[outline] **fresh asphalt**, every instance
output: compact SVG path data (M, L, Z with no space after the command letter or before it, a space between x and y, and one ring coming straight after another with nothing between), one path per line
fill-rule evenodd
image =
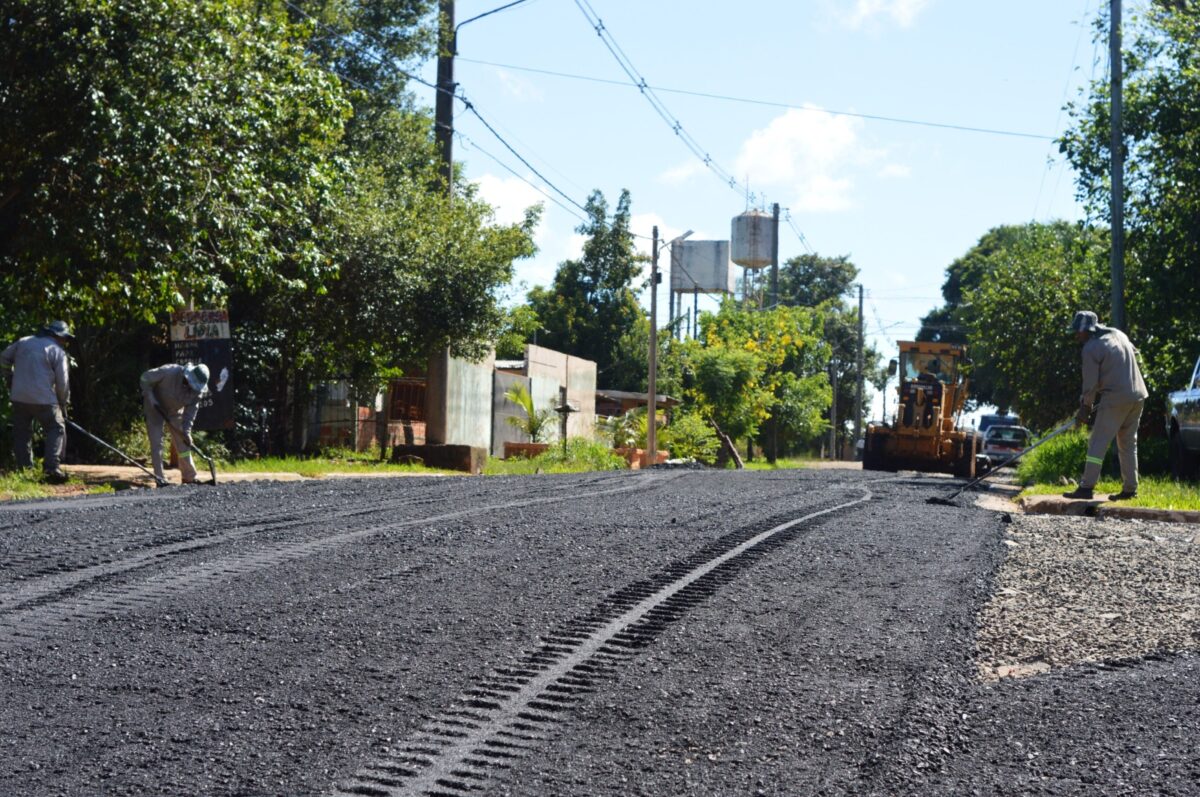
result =
M761 472L659 471L568 476L225 485L171 491L172 500L120 496L33 504L0 512L0 795L328 795L350 787L372 762L393 761L432 721L461 709L467 696L634 585L661 585L686 567L789 520L868 495L869 501L811 519L741 558L619 658L607 662L568 707L538 725L480 781L451 781L442 792L524 795L1081 794L1200 794L1200 675L1195 658L1177 654L1115 666L1087 665L996 684L980 684L974 660L974 620L1005 552L1003 515L972 508L927 505L951 483L844 471ZM403 775L377 786L380 794L406 794Z

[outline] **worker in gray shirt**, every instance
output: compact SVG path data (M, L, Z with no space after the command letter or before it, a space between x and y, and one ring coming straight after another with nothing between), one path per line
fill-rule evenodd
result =
M144 372L140 378L154 474L160 481L164 478L162 452L164 423L169 430L179 455L179 463L182 483L195 483L196 472L191 455L193 444L191 432L199 407L200 399L206 394L210 371L204 364L185 364L167 364Z
M65 411L69 398L69 358L64 347L75 338L65 321L53 321L36 335L24 337L7 347L0 355L0 368L6 371L13 411L13 449L18 469L33 467L32 444L32 424L36 419L45 435L43 469L48 482L62 483L68 480L60 465L65 443Z
M1122 477L1122 489L1120 493L1109 495L1108 500L1125 500L1136 497L1138 487L1137 432L1145 400L1148 396L1133 345L1121 330L1100 325L1095 312L1081 311L1075 314L1071 327L1082 347L1082 393L1076 417L1077 426L1085 425L1095 405L1096 417L1092 427L1083 475L1077 489L1063 496L1072 499L1092 499L1095 485L1099 478L1104 456L1112 440L1116 438Z

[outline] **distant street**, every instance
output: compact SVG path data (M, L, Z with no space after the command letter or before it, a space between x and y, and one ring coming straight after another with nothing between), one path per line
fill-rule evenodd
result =
M1116 668L1082 665L1023 679L981 684L974 659L976 618L1006 551L1002 513L926 504L954 481L843 470L754 472L670 470L531 477L388 479L202 486L0 507L0 795L444 795L1169 794L1200 794L1200 681L1194 657L1172 656Z

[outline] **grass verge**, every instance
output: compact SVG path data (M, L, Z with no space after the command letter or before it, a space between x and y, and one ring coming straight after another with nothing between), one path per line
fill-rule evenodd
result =
M767 470L800 469L809 467L809 460L800 458L780 458L773 464L768 461L764 458L756 458L754 461L744 462L745 470Z
M505 460L489 458L484 470L484 475L528 475L542 473L573 473L625 469L625 460L604 445L581 439L568 439L565 454L560 444L553 445L545 452L534 458Z
M267 457L259 459L238 461L234 463L219 462L217 467L219 480L221 472L236 473L294 473L311 478L319 478L329 474L351 474L364 475L380 473L409 474L451 474L456 472L409 464L395 464L374 459L277 457ZM196 459L195 463L199 473L203 476L207 466L202 460Z
M63 485L49 485L38 471L29 471L0 472L0 501L24 500L82 494L106 494L116 492L111 485L89 485L74 476Z
M1139 507L1173 510L1200 510L1200 485L1192 483L1181 483L1169 478L1151 476L1140 479L1137 499L1119 502L1124 506ZM1029 486L1022 491L1020 497L1035 495L1059 495L1072 489L1058 484L1039 483ZM1121 481L1105 479L1100 481L1095 488L1097 499L1121 491Z

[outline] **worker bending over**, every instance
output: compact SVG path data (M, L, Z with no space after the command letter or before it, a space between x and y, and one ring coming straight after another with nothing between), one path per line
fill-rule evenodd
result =
M154 474L159 480L163 479L162 441L165 423L171 434L179 456L181 479L184 484L194 483L196 474L191 454L193 443L191 432L199 406L200 399L206 394L210 371L204 364L167 364L144 372L140 379Z

